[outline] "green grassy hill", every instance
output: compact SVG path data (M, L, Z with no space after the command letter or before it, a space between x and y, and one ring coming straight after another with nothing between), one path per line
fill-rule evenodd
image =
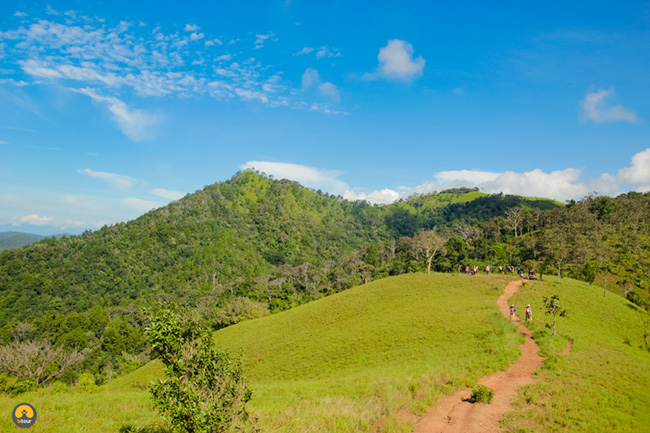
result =
M409 274L370 283L278 314L241 323L214 333L216 345L244 354L246 375L254 393L250 408L264 432L409 432L413 426L399 416L401 408L421 413L441 395L462 387L516 360L521 339L513 325L499 315L495 302L509 280L504 277ZM643 431L649 424L650 354L643 347L641 316L628 301L610 294L604 298L600 289L566 279L561 282L528 282L513 299L519 305L530 303L534 306L536 333L547 359L539 383L526 388L516 412L507 417L506 426L513 432L540 431ZM38 432L117 432L122 425L148 426L159 422L143 386L161 375L161 365L154 362L103 387L70 390L52 389L11 398L0 396L0 411L7 413L19 402L29 402L38 409ZM542 331L549 320L541 311L541 296L557 293L571 315L558 320L558 335L553 339ZM558 354L565 346L568 337L574 341L573 351L565 357ZM11 431L11 419L0 417L0 431Z

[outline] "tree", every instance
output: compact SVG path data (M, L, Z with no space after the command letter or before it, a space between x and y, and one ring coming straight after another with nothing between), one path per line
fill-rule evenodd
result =
M74 350L67 352L61 347L52 347L49 341L42 341L38 342L32 341L16 341L6 346L0 347L0 371L5 372L18 377L35 380L37 385L42 385L54 378L62 374L71 367L83 361L85 353Z
M561 317L566 317L568 313L568 310L563 308L560 303L559 297L556 295L554 295L549 298L547 297L543 297L543 302L545 313L549 315L553 315L553 323L552 327L553 329L552 336L554 336L556 332L556 319L558 315Z
M167 378L151 385L150 390L156 407L170 422L175 431L186 433L223 433L242 430L249 422L249 416L245 406L252 396L252 392L244 382L242 361L233 359L227 352L218 350L212 343L211 335L201 328L193 321L181 315L172 308L166 307L155 313L149 313L150 321L146 331L148 340L163 363Z
M427 263L427 273L430 274L432 261L435 255L439 252L444 253L445 251L445 247L446 239L433 230L428 231L419 231L413 238L412 247L417 257L420 253L424 254L425 259Z
M512 207L507 210L506 215L506 220L510 228L514 230L515 239L517 239L520 226L523 224L523 214L522 216L523 209L519 207Z

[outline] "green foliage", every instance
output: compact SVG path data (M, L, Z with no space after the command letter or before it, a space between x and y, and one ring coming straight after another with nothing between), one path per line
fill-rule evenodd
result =
M551 336L554 336L556 332L556 320L557 316L562 317L566 317L568 314L568 309L563 308L557 295L553 295L549 297L543 297L543 307L546 314L553 316L553 322L552 327L553 331Z
M471 396L469 401L472 403L484 403L491 404L493 400L494 396L494 391L488 387L483 385L479 385L473 388Z
M177 312L170 308L163 308L152 315L147 331L148 340L158 353L165 367L166 379L152 384L150 390L155 406L170 423L174 431L189 433L212 433L238 431L245 427L249 417L245 405L252 397L252 391L245 385L243 375L243 364L241 360L233 360L227 352L216 349L209 335L203 333Z

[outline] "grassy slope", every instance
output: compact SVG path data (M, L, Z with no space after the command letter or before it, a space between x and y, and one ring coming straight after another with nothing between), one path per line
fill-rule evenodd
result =
M467 384L497 368L504 368L518 356L519 337L513 326L500 317L494 302L507 281L499 277L410 274L378 281L275 315L237 325L217 332L214 337L219 345L237 352L241 347L245 353L247 377L255 392L251 407L264 431L348 432L353 431L410 431L409 423L400 422L396 413L401 407L424 408L441 394ZM50 390L39 394L25 394L15 398L0 397L0 410L9 413L16 404L27 400L39 410L39 432L115 432L122 424L148 425L156 420L147 392L137 387L160 375L160 366L153 363L92 393L68 392L54 395ZM0 431L10 431L12 420L0 417Z
M442 391L468 383L495 369L504 368L518 356L518 335L498 314L495 302L505 284L505 279L496 278L441 275L410 274L374 282L285 312L222 330L214 335L218 345L234 350L243 349L246 360L246 372L257 394L252 405L265 431L371 431L376 423L398 429L394 416L399 408L411 403L412 394L419 395L422 407L434 401Z
M518 410L507 418L508 431L523 432L565 432L568 426L572 432L631 432L650 431L650 353L644 349L641 315L630 302L609 292L605 298L601 288L565 278L560 284L553 277L549 281L528 283L513 298L522 311L525 303L531 303L536 314L532 328L547 360L543 369L544 380L526 390L519 402ZM553 321L542 312L542 297L557 294L569 314L567 318L558 318L556 337L551 338L544 325ZM567 338L573 340L573 348L569 356L557 356L566 346Z
M251 407L264 432L288 432L411 431L408 424L399 421L397 414L402 406L421 411L442 393L469 383L516 358L519 335L496 311L495 301L507 281L498 277L411 274L377 281L279 314L233 326L215 333L217 344L235 351L243 348L248 379L255 392ZM508 416L504 424L510 432L597 431L647 431L650 424L650 354L638 346L643 344L641 322L626 300L610 294L603 298L601 289L567 279L558 285L552 281L527 283L513 299L521 311L526 303L533 304L537 337L547 358L540 382L525 389L514 413ZM122 424L148 425L157 421L146 391L139 387L160 375L160 365L155 362L92 393L68 392L55 394L51 391L25 394L15 398L0 397L0 411L8 414L17 403L30 402L39 410L38 432L116 432ZM557 293L571 316L558 319L558 336L551 338L541 330L549 319L541 312L541 297ZM573 351L566 358L557 355L565 347L567 336L574 341ZM0 417L0 432L14 428L8 417Z

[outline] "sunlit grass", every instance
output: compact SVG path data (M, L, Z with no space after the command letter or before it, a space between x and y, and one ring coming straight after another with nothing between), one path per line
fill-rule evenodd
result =
M473 385L475 380L497 369L504 369L519 356L520 337L513 326L501 317L494 302L508 281L501 277L411 274L377 281L276 315L242 323L215 333L215 343L235 353L242 351L245 359L245 372L255 394L249 407L264 432L291 432L410 431L412 425L400 419L398 413L401 408L422 412L441 395L466 385ZM95 393L27 394L14 398L0 397L0 409L9 414L14 405L26 401L34 405L39 412L37 424L39 432L115 432L123 425L147 426L159 421L144 387L151 380L161 376L160 364L153 363L102 388ZM9 418L0 420L1 431L13 428Z
M547 359L543 366L543 380L527 388L518 402L518 409L507 417L505 425L513 432L558 432L568 430L578 432L633 432L650 431L650 354L644 347L641 314L630 302L609 292L604 298L602 289L572 280L565 279L560 282L529 282L512 299L519 305L532 304L535 312L534 330L536 339ZM551 316L545 316L542 310L542 296L558 295L564 307L569 310L569 317L557 319L558 335L552 338L544 325L551 322ZM566 347L567 339L573 340L573 349L566 358L558 354Z

